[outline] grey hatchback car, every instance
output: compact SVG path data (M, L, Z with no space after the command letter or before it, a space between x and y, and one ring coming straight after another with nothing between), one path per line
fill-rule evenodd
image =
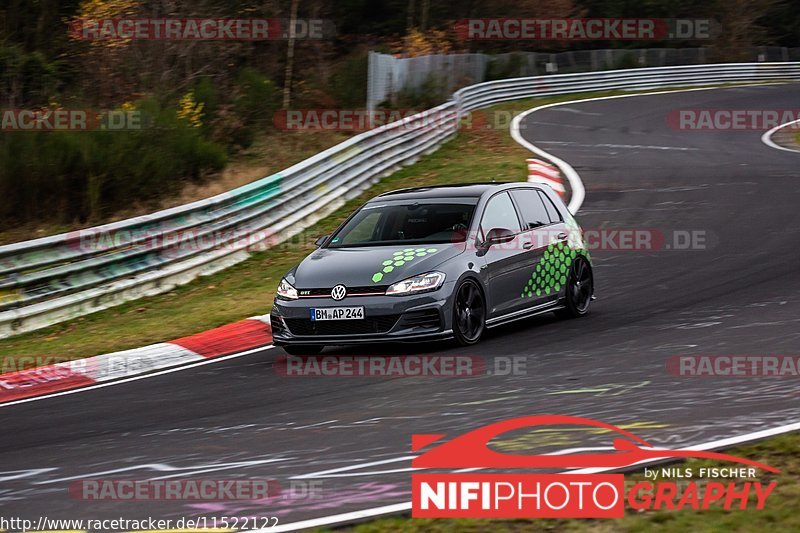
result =
M274 343L293 355L317 354L327 345L347 345L360 343L421 341L452 338L462 345L477 344L486 328L551 311L565 318L585 316L593 298L594 282L591 260L581 229L560 198L549 187L526 183L485 183L397 190L377 196L358 209L331 235L319 238L316 250L286 274L279 284L271 316Z

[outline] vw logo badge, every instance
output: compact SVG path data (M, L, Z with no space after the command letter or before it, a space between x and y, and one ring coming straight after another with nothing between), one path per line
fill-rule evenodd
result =
M333 300L338 301L342 300L346 297L347 293L346 287L343 285L338 285L333 288L331 292L331 296Z

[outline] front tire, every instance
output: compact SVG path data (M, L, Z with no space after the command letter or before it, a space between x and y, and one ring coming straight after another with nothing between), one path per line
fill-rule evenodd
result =
M565 308L554 312L558 317L566 319L582 317L588 314L590 304L594 293L593 278L591 267L585 258L578 256L571 265L566 287Z
M319 354L324 348L324 346L318 345L286 345L281 347L290 355L294 356L315 355Z
M485 329L486 311L485 300L481 289L473 279L466 279L460 283L455 292L453 310L453 327L454 337L457 343L463 346L475 345L479 341Z

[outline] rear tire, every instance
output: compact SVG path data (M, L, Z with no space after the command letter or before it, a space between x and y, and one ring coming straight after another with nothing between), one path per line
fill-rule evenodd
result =
M324 348L324 346L318 345L286 345L281 347L290 355L294 356L315 355L319 354Z
M565 304L565 308L555 311L556 316L563 319L578 318L588 314L592 297L594 293L593 278L591 267L585 258L578 256L572 264L570 269L566 287Z
M463 346L475 345L479 341L485 329L486 311L486 306L482 291L477 282L471 279L466 279L459 284L454 294L453 315L453 327L454 337L457 343Z

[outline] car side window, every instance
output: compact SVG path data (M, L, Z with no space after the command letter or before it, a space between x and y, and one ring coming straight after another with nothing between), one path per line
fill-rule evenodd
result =
M532 229L551 224L551 218L537 190L533 189L519 189L511 191L511 193L518 207L519 207L526 230Z
M540 196L541 196L548 213L551 222L554 223L563 222L563 219L560 213L553 203L551 199L543 192L539 191Z
M509 230L515 233L521 232L519 220L516 210L510 197L507 192L503 192L492 197L486 205L480 227L485 235L491 230L500 228Z

